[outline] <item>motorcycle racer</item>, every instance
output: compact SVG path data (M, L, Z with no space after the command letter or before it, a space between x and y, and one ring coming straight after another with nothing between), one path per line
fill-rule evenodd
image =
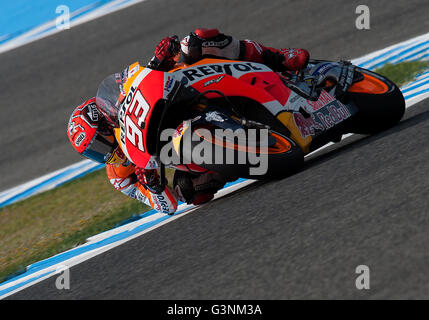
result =
M199 28L187 35L180 43L177 35L166 37L161 41L155 49L155 55L147 66L153 69L164 71L168 71L173 68L179 58L182 58L184 63L189 64L194 63L203 58L212 57L263 63L275 71L296 71L305 67L308 63L310 55L308 51L304 49L291 48L277 49L264 46L257 42L250 40L239 40L233 37L219 32L218 29L207 29Z
M217 191L223 187L226 181L218 174L210 171L201 174L197 174L176 170L173 181L173 189L162 185L156 169L145 169L137 167L126 158L115 138L113 132L113 124L97 105L95 98L88 100L76 108L70 118L68 126L68 136L72 145L82 155L98 162L105 163L107 175L113 187L128 196L142 202L163 213L172 214L177 210L178 200L196 205L204 203L212 199ZM213 57L264 63L275 71L299 70L307 65L309 58L309 52L304 49L274 49L250 40L238 40L232 37L221 33L216 29L198 29L186 36L180 43L177 36L163 38L156 48L152 59L147 66L152 69L163 71L170 71L180 59L187 64L191 64L205 57Z
M171 189L167 187L163 190L157 189L158 181L158 175L156 170L147 170L144 172L140 168L136 168L124 155L113 134L113 129L99 111L96 105L95 98L91 98L76 108L70 118L68 125L68 136L70 141L73 146L79 153L88 158L101 163L106 163L106 169L109 180L115 188L130 197L140 201L163 213L173 213L177 208L177 197Z
M137 167L126 158L114 136L113 127L96 105L96 98L91 98L80 105L74 110L69 120L67 134L72 145L80 154L94 161L106 164L106 170L108 178L113 187L124 194L149 206L162 213L171 214L177 210L178 200L196 205L209 201L219 189L226 183L215 173L208 173L198 176L193 175L189 173L176 170L173 184L176 190L172 190L169 186L161 186L159 174L156 169L147 170Z

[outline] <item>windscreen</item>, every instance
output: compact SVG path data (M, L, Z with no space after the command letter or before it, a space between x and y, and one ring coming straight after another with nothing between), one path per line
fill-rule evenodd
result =
M123 90L121 90L122 86L121 78L119 73L116 73L109 76L104 79L99 86L96 97L96 102L97 106L104 116L109 123L114 126L117 126L118 116L119 107L120 103L119 99Z

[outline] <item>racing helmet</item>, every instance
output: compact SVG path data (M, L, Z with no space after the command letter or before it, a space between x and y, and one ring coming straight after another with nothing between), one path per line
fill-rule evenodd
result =
M112 126L98 109L96 103L96 98L91 98L80 105L74 110L69 120L67 132L70 142L77 152L88 158L97 162L111 164L124 162L126 158L121 149L114 136Z

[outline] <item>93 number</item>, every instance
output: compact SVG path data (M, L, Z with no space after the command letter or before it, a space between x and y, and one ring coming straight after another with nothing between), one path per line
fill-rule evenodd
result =
M145 152L143 144L143 135L141 129L142 125L145 121L145 120L150 109L149 105L139 90L137 90L130 107L125 118L126 136L130 143L139 149L140 151ZM137 122L137 123L130 117L134 116Z

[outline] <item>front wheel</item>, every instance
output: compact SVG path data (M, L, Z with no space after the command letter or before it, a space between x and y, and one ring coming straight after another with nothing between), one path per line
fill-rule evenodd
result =
M397 124L402 118L405 112L405 101L401 91L395 84L386 78L376 73L360 68L355 69L363 75L363 80L355 83L350 87L346 95L347 100L351 99L358 108L358 112L353 118L351 123L350 132L362 134L370 134L385 130Z

